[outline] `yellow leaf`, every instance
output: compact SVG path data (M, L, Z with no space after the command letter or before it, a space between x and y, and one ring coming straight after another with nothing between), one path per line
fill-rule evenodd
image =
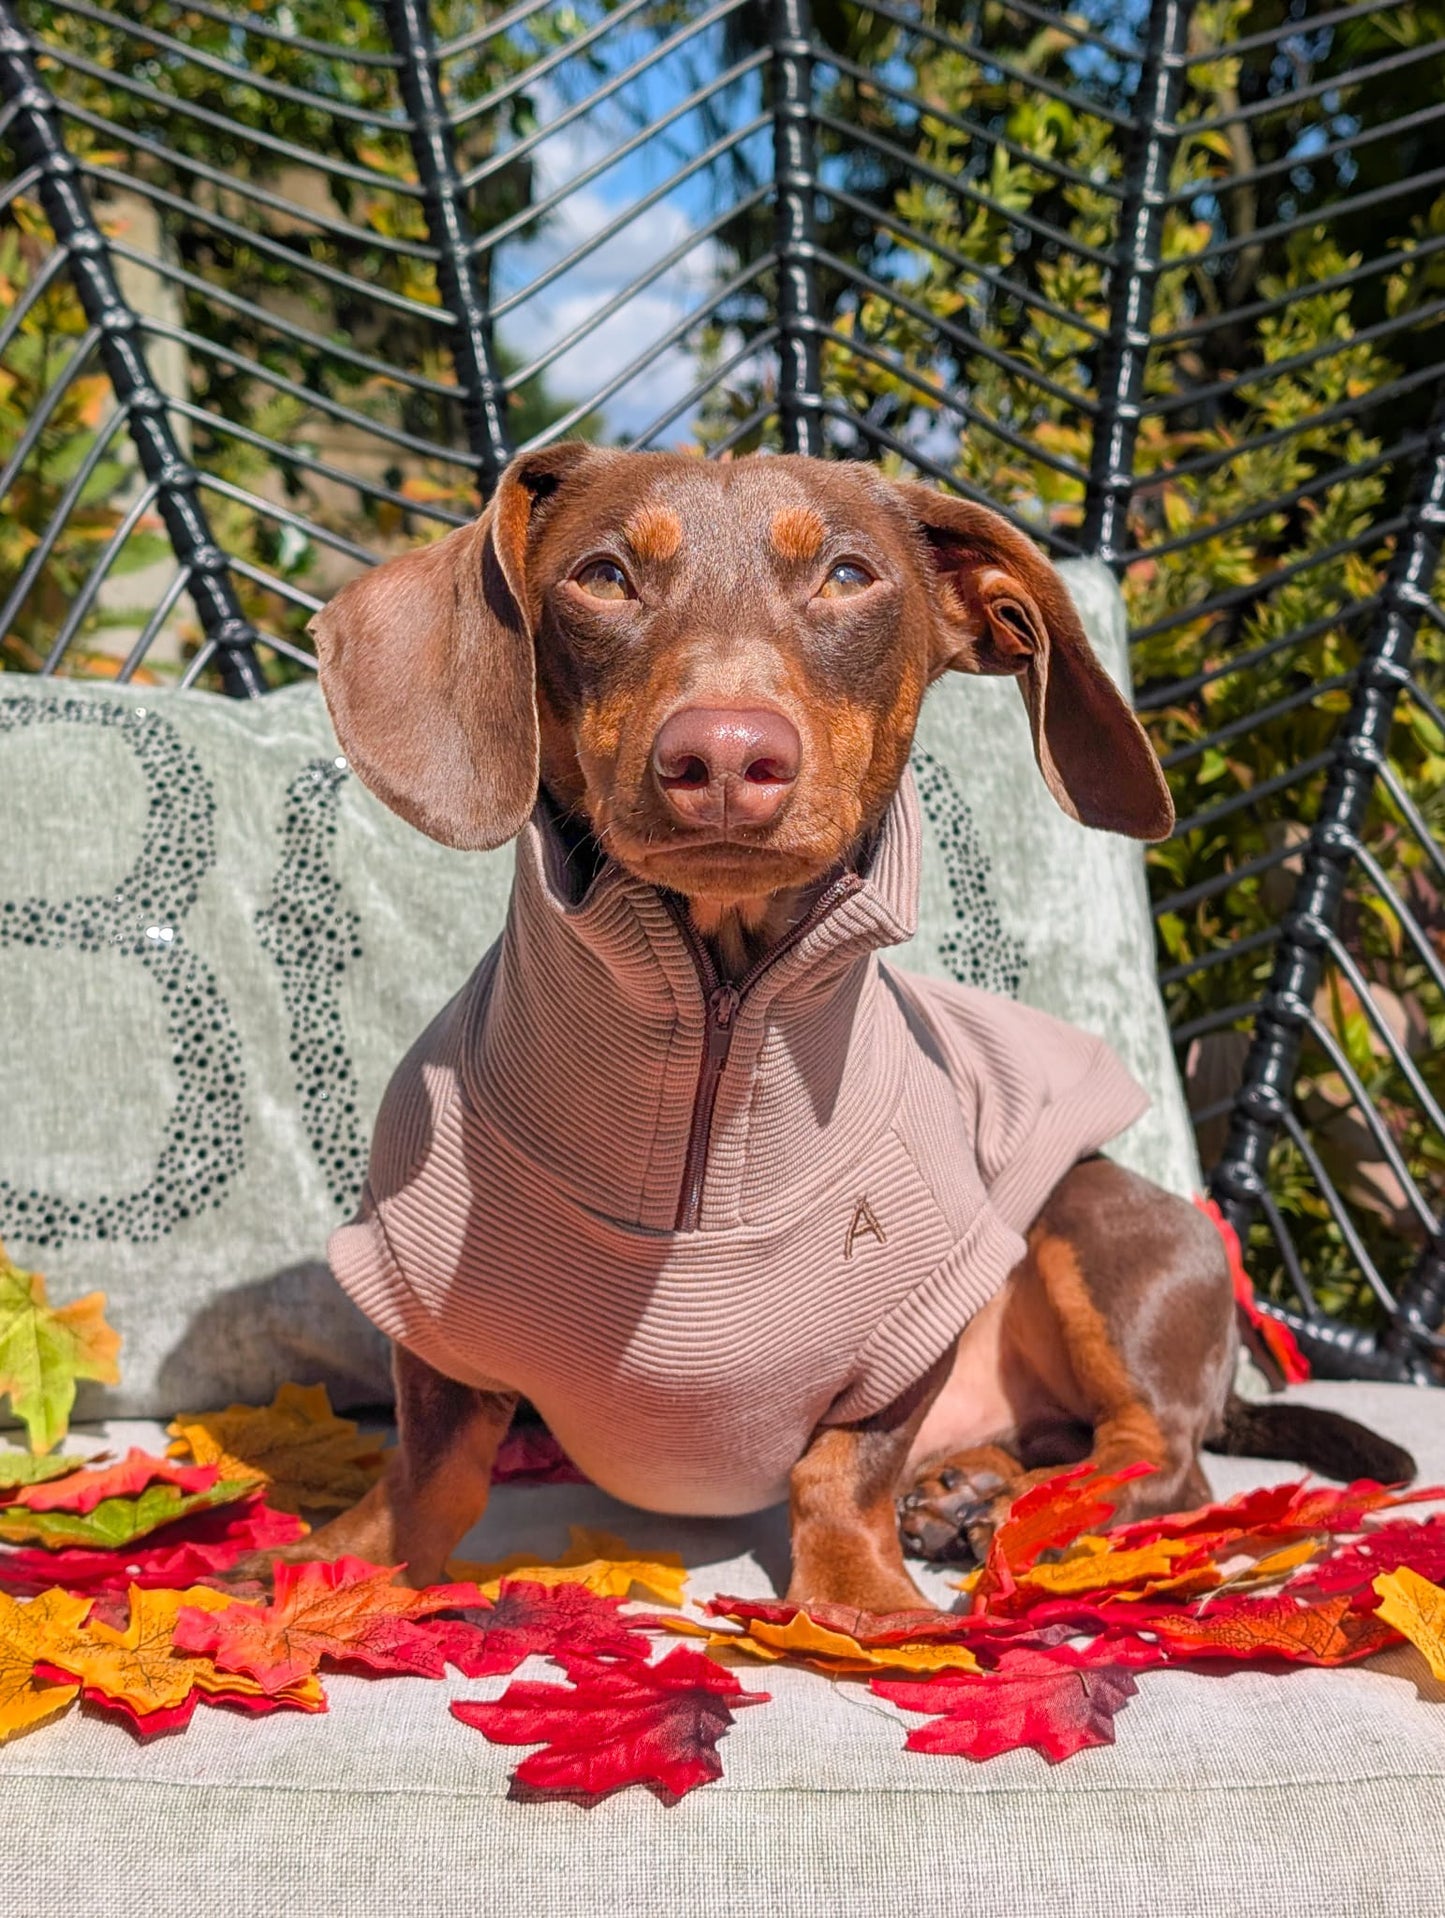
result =
M1251 1565L1224 1579L1221 1589L1233 1592L1246 1590L1269 1583L1306 1562L1317 1554L1323 1541L1319 1538L1311 1537L1293 1543L1261 1556Z
M1197 1550L1197 1540L1166 1540L1130 1551L1109 1551L1105 1541L1090 1537L1079 1541L1082 1551L1060 1562L1035 1565L1020 1577L1017 1583L1058 1597L1131 1586L1169 1577L1175 1559Z
M1445 1681L1445 1591L1406 1566L1383 1574L1374 1579L1373 1588L1380 1597L1379 1616L1402 1633L1423 1653L1434 1677Z
M26 1603L0 1594L0 1742L48 1718L67 1707L77 1695L79 1686L45 1683L34 1678L35 1662L48 1656L48 1645L54 1637L73 1634L89 1610L92 1601L54 1588Z
M54 1631L41 1656L80 1681L85 1688L143 1715L183 1704L193 1691L259 1696L264 1689L251 1677L219 1670L210 1658L177 1649L172 1642L177 1615L185 1607L218 1612L242 1601L203 1585L183 1590L148 1590L132 1585L129 1592L130 1614L124 1630L101 1621ZM315 1679L286 1688L287 1701L315 1710L325 1696Z
M265 1485L268 1502L277 1509L293 1513L305 1510L344 1510L357 1503L383 1470L379 1435L359 1432L355 1422L334 1415L324 1386L304 1387L283 1383L269 1408L234 1404L219 1413L179 1413L166 1430L178 1441L169 1448L171 1456L188 1452L199 1464L218 1464L223 1479L250 1478Z
M653 1559L639 1559L624 1541L604 1532L573 1526L569 1550L557 1561L539 1564L532 1555L522 1551L495 1562L452 1561L448 1571L455 1579L475 1581L488 1599L496 1597L502 1578L518 1578L545 1585L577 1583L603 1596L627 1597L634 1587L675 1606L682 1603L686 1574L680 1557L669 1552Z
M656 1622L661 1628L679 1635L704 1638L714 1643L727 1635L717 1633L705 1625L683 1614L658 1614Z
M875 1671L881 1668L916 1672L949 1669L977 1672L980 1667L965 1646L931 1641L907 1641L893 1645L866 1647L848 1634L822 1626L800 1610L785 1626L753 1618L745 1635L715 1634L709 1643L772 1660L787 1657L835 1675Z

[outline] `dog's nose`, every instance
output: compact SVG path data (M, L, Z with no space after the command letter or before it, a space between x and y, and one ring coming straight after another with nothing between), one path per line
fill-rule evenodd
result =
M799 775L802 748L797 730L782 714L766 709L747 710L688 707L673 713L662 725L654 741L652 764L656 780L672 812L687 825L720 828L765 825L777 815Z

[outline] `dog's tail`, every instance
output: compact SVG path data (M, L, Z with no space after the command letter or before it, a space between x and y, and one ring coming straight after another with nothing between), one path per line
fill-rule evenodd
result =
M1353 1420L1335 1412L1281 1400L1254 1402L1232 1395L1226 1405L1220 1433L1206 1441L1205 1449L1219 1454L1294 1460L1327 1477L1341 1482L1366 1477L1388 1485L1413 1480L1417 1470L1415 1459L1407 1450Z

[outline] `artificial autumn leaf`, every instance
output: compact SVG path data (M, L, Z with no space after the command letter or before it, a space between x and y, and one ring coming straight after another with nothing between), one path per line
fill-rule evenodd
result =
M1110 1666L1086 1666L1056 1657L1051 1650L1019 1649L1000 1670L985 1675L941 1674L929 1680L873 1679L871 1689L907 1710L938 1714L907 1734L908 1750L954 1754L982 1760L1019 1747L1030 1747L1055 1764L1083 1748L1114 1742L1114 1717L1138 1688L1127 1670Z
M1437 1584L1445 1581L1445 1515L1436 1515L1425 1521L1393 1521L1363 1535L1289 1582L1283 1589L1289 1595L1327 1596L1342 1592L1368 1592L1379 1575L1405 1566Z
M1188 1573L1176 1574L1174 1561L1194 1554L1193 1541L1166 1541L1129 1551L1110 1550L1106 1539L1079 1540L1079 1544L1100 1549L1086 1549L1057 1562L1033 1566L1017 1578L1020 1595L1038 1592L1058 1596L1137 1589L1204 1580L1199 1590L1219 1582L1219 1574L1208 1567L1192 1567Z
M16 1487L31 1486L76 1472L85 1464L85 1460L77 1456L40 1455L14 1450L0 1451L0 1496Z
M1315 1606L1302 1605L1285 1596L1224 1598L1201 1612L1142 1607L1137 1623L1153 1635L1172 1658L1227 1657L1244 1661L1271 1658L1323 1666L1342 1664L1370 1656L1396 1641L1397 1634L1377 1616L1352 1609L1348 1598L1342 1596Z
M266 1606L238 1603L218 1612L214 1606L183 1613L176 1624L175 1643L181 1649L209 1655L224 1672L245 1674L268 1692L278 1692L315 1670L324 1656L375 1671L441 1677L445 1663L438 1643L421 1623L429 1613L478 1605L481 1596L473 1584L442 1585L419 1592L393 1583L397 1568L379 1567L345 1556L333 1562L276 1563L273 1603Z
M121 1461L68 1474L61 1482L43 1483L21 1489L9 1509L20 1507L33 1512L58 1510L82 1514L90 1512L105 1499L133 1498L153 1482L169 1484L188 1494L209 1490L220 1476L215 1465L185 1465L167 1458L158 1458L133 1447Z
M1368 1513L1392 1506L1427 1501L1445 1496L1445 1488L1435 1487L1395 1492L1371 1480L1359 1480L1346 1487L1312 1486L1303 1480L1252 1490L1224 1503L1202 1507L1184 1514L1159 1516L1121 1527L1109 1534L1114 1550L1147 1546L1160 1541L1207 1535L1276 1537L1293 1532L1344 1533L1357 1531Z
M80 1683L84 1699L123 1711L138 1731L149 1735L187 1723L195 1708L208 1694L230 1703L262 1690L258 1684L218 1670L209 1658L193 1655L173 1643L177 1617L185 1609L222 1610L238 1601L201 1585L182 1591L130 1589L128 1622L123 1628L93 1616L77 1628L57 1629L46 1638L40 1670L60 1672ZM315 1686L295 1689L283 1702L307 1709L321 1709L325 1698Z
M494 1460L491 1477L494 1484L521 1482L536 1484L588 1483L587 1478L567 1456L546 1426L527 1424L510 1430L502 1441Z
M1424 1654L1433 1677L1445 1681L1445 1590L1406 1567L1379 1575L1374 1581L1374 1590L1381 1600L1378 1616L1402 1634Z
M31 1451L48 1454L65 1435L78 1379L114 1384L119 1380L117 1357L121 1338L104 1320L105 1295L97 1291L62 1307L50 1308L42 1275L22 1271L11 1262L0 1245L0 1394L9 1394L14 1415L26 1425Z
M732 1724L734 1707L765 1702L769 1694L744 1689L731 1673L698 1652L679 1646L654 1666L631 1662L606 1664L559 1655L571 1687L517 1680L497 1701L454 1701L451 1713L498 1743L545 1745L522 1761L512 1776L512 1797L552 1796L591 1803L632 1783L643 1783L668 1802L722 1775L717 1742Z
M581 1583L560 1583L549 1587L533 1581L503 1579L497 1597L480 1609L469 1609L464 1617L471 1639L453 1641L446 1632L446 1659L469 1678L513 1671L528 1655L564 1652L575 1656L647 1658L650 1642L636 1626L653 1620L622 1616L620 1597L600 1595Z
M1318 1538L1308 1537L1263 1554L1252 1563L1222 1579L1217 1589L1221 1595L1250 1590L1273 1583L1285 1574L1313 1559L1322 1547Z
M650 1559L639 1559L624 1541L608 1533L573 1525L569 1549L558 1561L538 1564L528 1552L513 1553L503 1560L487 1563L453 1560L449 1568L452 1576L475 1582L485 1597L495 1600L503 1578L518 1578L548 1586L566 1583L583 1585L602 1596L627 1597L634 1587L674 1606L682 1603L686 1573L679 1555L667 1552Z
M300 1518L271 1510L256 1491L242 1501L194 1514L145 1537L145 1542L120 1551L79 1548L0 1550L0 1588L14 1592L57 1586L91 1592L128 1590L132 1582L151 1588L179 1587L225 1573L248 1554L293 1543L308 1530Z
M116 1714L143 1740L188 1728L200 1703L212 1708L231 1708L249 1715L260 1715L291 1707L312 1713L325 1713L328 1708L325 1693L318 1678L310 1677L279 1693L268 1694L255 1687L197 1687L173 1705L143 1711L127 1698L115 1699L93 1688L81 1691L82 1703Z
M265 1484L269 1504L282 1511L343 1510L358 1502L383 1470L379 1435L359 1432L355 1422L334 1415L324 1386L304 1387L284 1383L268 1408L234 1404L220 1412L178 1414L166 1429L176 1440L171 1455L187 1452L200 1464L216 1464L224 1478L245 1477Z
M977 1671L977 1661L966 1647L955 1642L897 1641L882 1646L865 1646L851 1635L819 1624L807 1611L799 1609L785 1625L754 1618L747 1633L715 1637L713 1644L767 1659L793 1658L829 1675L847 1675L886 1669L917 1671L948 1669Z
M54 1715L72 1703L80 1688L74 1683L45 1683L36 1676L36 1666L52 1636L67 1636L83 1622L90 1602L53 1589L25 1604L0 1594L0 1742Z
M877 1614L823 1601L812 1601L807 1608L809 1619L833 1632L845 1633L864 1648L927 1640L959 1643L973 1629L973 1621L965 1616L920 1609ZM782 1627L798 1616L802 1608L791 1601L759 1600L720 1595L706 1602L702 1609L710 1615L747 1625L759 1622Z
M186 1493L174 1484L152 1484L136 1496L104 1499L89 1512L33 1511L17 1503L0 1506L0 1539L120 1548L195 1511L226 1505L254 1491L254 1480L220 1480L202 1490Z
M1070 1543L1112 1516L1117 1502L1114 1495L1125 1484L1154 1470L1143 1461L1114 1473L1096 1473L1087 1461L1036 1485L1016 1499L992 1539L982 1573L973 1591L975 1610L985 1611L997 1593L1006 1595L1013 1591L1018 1575L1032 1567L1044 1550Z

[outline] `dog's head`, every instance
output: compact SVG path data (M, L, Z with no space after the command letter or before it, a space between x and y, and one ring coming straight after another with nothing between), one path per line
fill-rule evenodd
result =
M770 456L712 465L680 455L620 453L568 442L514 460L481 520L352 582L313 622L323 685L340 740L358 774L390 807L431 836L458 848L491 848L517 834L542 786L629 870L717 912L805 886L836 867L881 818L901 776L927 685L947 669L1018 677L1042 774L1062 809L1088 824L1152 840L1170 832L1173 810L1157 759L1129 706L1093 655L1064 585L1031 542L991 511L853 463Z

